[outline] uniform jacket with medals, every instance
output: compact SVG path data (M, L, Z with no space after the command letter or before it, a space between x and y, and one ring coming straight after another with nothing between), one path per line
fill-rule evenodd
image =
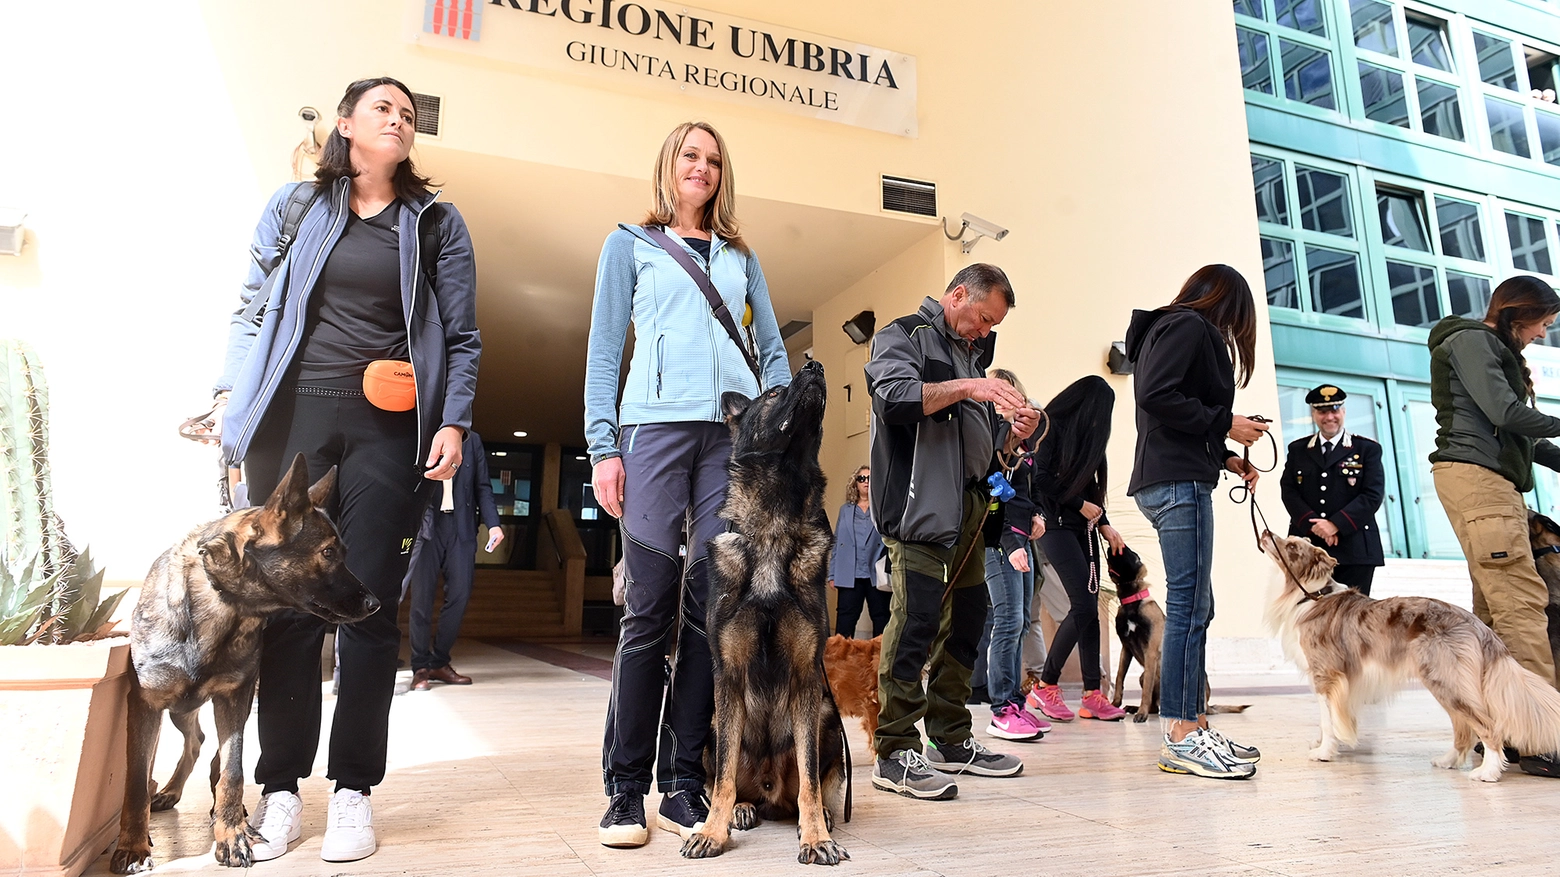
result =
M1344 430L1340 432L1330 453L1323 455L1321 437L1316 434L1290 442L1281 482L1281 497L1291 519L1289 534L1309 537L1313 543L1325 548L1340 564L1380 566L1384 563L1380 532L1373 517L1384 499L1385 483L1381 446L1375 441ZM1325 518L1338 528L1337 546L1328 546L1311 532L1312 518Z

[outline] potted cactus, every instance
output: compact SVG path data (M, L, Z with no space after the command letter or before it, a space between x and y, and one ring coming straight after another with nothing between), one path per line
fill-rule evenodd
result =
M35 352L23 342L0 339L0 529L0 647L0 677L0 721L10 745L0 749L0 775L7 778L8 795L0 796L0 873L77 876L113 841L124 790L126 698L130 683L128 642L116 636L112 617L125 592L100 600L103 571L95 569L88 552L75 552L54 509L48 462L48 397L42 369Z

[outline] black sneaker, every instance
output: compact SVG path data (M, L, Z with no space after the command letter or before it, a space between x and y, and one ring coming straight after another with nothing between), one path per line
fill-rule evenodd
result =
M642 795L632 792L621 792L612 796L609 806L600 823L599 838L602 844L609 847L636 847L644 845L649 840Z
M945 773L967 773L981 776L1000 777L1015 776L1022 772L1023 766L1022 761L1014 756L996 753L970 738L958 744L942 744L932 743L925 757L933 769Z
M708 816L709 804L703 788L695 790L679 790L663 795L658 811L657 826L662 829L679 834L683 839L687 839L703 828Z
M1520 757L1518 764L1523 772L1531 775L1545 777L1560 777L1560 753L1547 753L1545 754L1525 755Z
M933 769L922 754L907 749L895 751L890 757L877 759L872 776L872 784L876 788L913 798L935 800L947 800L957 796L957 786L953 779Z

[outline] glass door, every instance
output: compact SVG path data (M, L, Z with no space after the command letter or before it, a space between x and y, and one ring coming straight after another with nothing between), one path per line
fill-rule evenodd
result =
M1428 387L1423 385L1398 384L1398 415L1408 438L1403 447L1406 459L1400 461L1400 468L1412 482L1412 504L1408 506L1411 556L1421 558L1462 559L1461 548L1436 492L1431 474L1430 454L1434 451L1437 425Z
M1386 469L1386 494L1376 517L1385 554L1390 557L1408 557L1398 473L1393 461L1395 456L1393 434L1387 411L1387 393L1384 381L1344 377L1294 369L1280 369L1277 382L1283 435L1286 443L1313 434L1316 430L1304 397L1312 388L1328 382L1348 393L1345 405L1345 430L1376 440L1383 446L1383 464Z

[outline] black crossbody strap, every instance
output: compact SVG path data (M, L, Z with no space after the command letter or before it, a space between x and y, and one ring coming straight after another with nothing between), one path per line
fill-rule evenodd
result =
M304 217L318 196L319 187L311 183L300 183L291 192L284 206L280 233L277 241L278 261L268 274L264 282L243 312L242 317L246 322L259 326L260 316L273 293L275 283Z
M643 230L689 274L706 298L715 316L738 348L762 390L763 380L759 365L744 343L737 326L723 299L713 285L707 273L702 270L687 252L664 232L657 228L645 226Z

